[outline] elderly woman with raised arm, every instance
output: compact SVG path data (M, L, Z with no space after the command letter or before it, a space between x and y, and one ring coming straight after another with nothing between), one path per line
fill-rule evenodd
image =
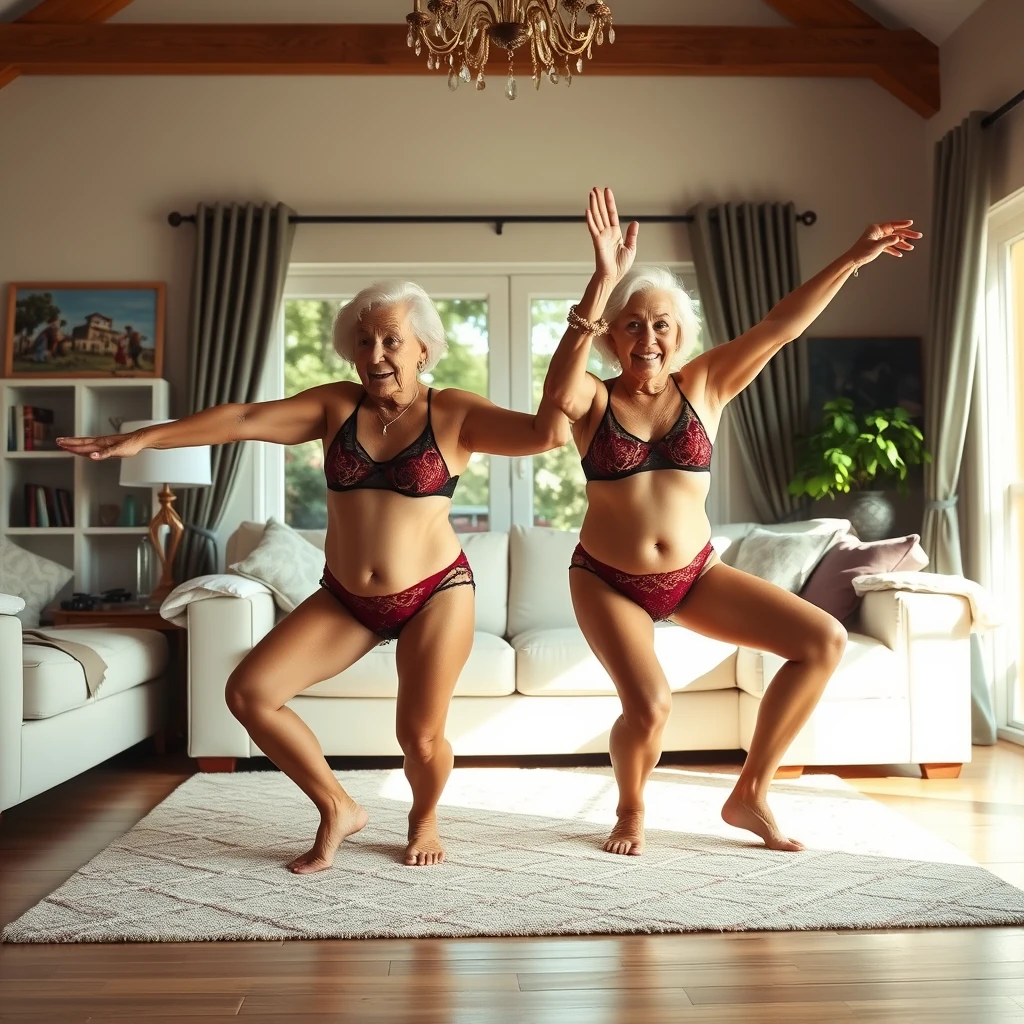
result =
M405 864L431 866L445 857L436 822L436 808L454 760L444 729L453 689L470 652L474 633L474 589L472 572L449 520L452 493L473 452L522 457L563 445L569 437L569 423L553 401L544 400L536 416L508 411L468 392L452 388L437 391L422 384L418 375L433 368L445 352L446 341L440 317L423 289L408 282L382 282L364 290L339 311L334 328L335 350L354 365L361 383L328 383L280 401L217 406L177 421L125 435L59 439L64 449L94 459L131 456L145 447L168 448L256 439L287 445L322 440L329 509L322 588L282 620L241 662L227 683L226 702L259 747L315 804L322 817L313 847L288 865L293 872L308 873L331 867L338 844L367 825L367 812L348 796L329 767L312 731L285 703L296 694L346 669L379 643L397 638L397 734L413 796Z
M570 585L576 616L592 650L613 679L623 706L611 732L610 750L619 792L616 824L604 848L611 853L636 855L643 851L644 786L661 753L661 738L671 707L670 689L654 651L653 623L667 619L724 642L775 653L786 660L762 699L750 750L722 813L727 823L754 833L771 849L798 850L803 847L780 830L767 803L768 787L788 747L812 712L842 654L847 636L839 621L787 591L721 563L713 551L705 508L713 443L725 406L753 381L775 353L804 332L858 268L885 253L901 257L921 235L906 221L872 225L846 253L778 303L763 321L733 341L704 352L682 367L680 356L696 328L690 299L670 272L657 268L633 268L639 226L633 222L622 237L611 190L593 189L586 218L595 249L596 271L580 303L570 311L569 326L550 364L544 394L570 418L587 480L588 508L571 564ZM619 374L603 382L585 370L592 343Z

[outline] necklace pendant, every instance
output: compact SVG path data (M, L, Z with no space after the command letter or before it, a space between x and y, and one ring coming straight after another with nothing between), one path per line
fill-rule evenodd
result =
M382 428L382 436L387 434L387 426L385 423Z

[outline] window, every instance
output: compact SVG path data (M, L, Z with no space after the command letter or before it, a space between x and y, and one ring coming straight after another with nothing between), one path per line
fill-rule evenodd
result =
M364 286L378 279L401 277L420 282L434 300L446 329L449 352L424 382L439 388L455 386L480 394L503 406L532 412L538 407L550 358L563 332L569 306L580 299L590 272L494 275L472 271L440 276L427 268L381 267L377 273L356 275L322 266L292 267L284 297L280 348L272 360L282 368L265 382L264 398L287 396L331 380L357 380L353 369L332 350L331 324L339 306ZM585 482L575 446L571 442L564 448L531 458L511 459L476 455L462 475L453 500L451 520L459 532L509 528L512 523L578 529L586 507ZM264 446L265 511L298 528L323 528L326 524L326 500L323 478L323 452L319 441L286 449ZM593 354L589 368L603 376L610 375ZM694 282L681 274L691 294L695 294ZM717 504L713 492L709 512Z
M985 348L984 353L986 426L990 484L988 496L990 561L993 588L1006 612L1006 627L987 636L995 670L997 715L1002 735L1024 743L1024 192L994 208L990 219Z

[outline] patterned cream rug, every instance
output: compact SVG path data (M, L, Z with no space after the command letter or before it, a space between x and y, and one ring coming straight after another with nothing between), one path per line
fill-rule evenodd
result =
M809 845L800 855L767 851L721 821L718 812L733 782L729 776L670 770L656 772L648 788L648 852L640 858L622 858L601 851L615 804L615 786L608 770L460 769L451 778L440 812L449 859L435 868L408 868L401 863L409 801L408 785L400 771L338 773L346 788L371 811L368 828L344 844L331 871L300 877L285 871L285 863L308 847L318 817L292 782L274 771L195 776L50 896L7 927L3 937L10 942L158 941L565 934L739 930L845 929L1024 924L1024 893L971 862L965 855L834 777L811 776L773 786L773 807L785 830Z

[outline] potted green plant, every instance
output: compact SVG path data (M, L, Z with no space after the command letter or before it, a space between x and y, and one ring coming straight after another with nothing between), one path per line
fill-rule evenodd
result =
M883 491L872 486L876 481L895 480L899 494L907 494L908 467L930 461L931 455L924 449L924 437L905 408L898 406L858 415L850 398L836 398L824 404L821 420L816 430L805 437L799 454L796 473L788 488L793 496L806 495L816 500L857 491L858 495L847 514L862 540L877 540L886 536L894 521L895 511Z

